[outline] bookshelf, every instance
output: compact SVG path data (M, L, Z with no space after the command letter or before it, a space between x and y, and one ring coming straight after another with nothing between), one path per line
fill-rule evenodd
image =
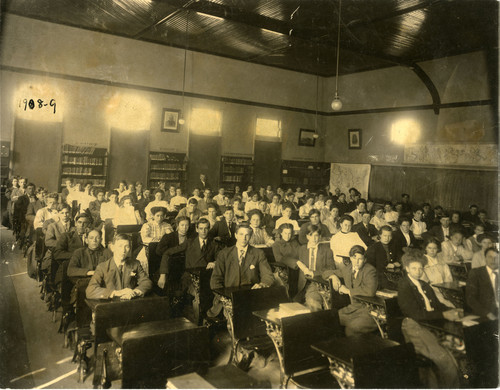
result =
M222 156L221 159L220 183L229 193L234 192L234 188L236 185L240 186L241 191L245 191L248 184L253 184L254 178L254 163L253 158L248 157L244 157Z
M322 189L329 184L330 176L330 163L286 160L282 161L281 178L281 187L284 189L292 188L295 192L296 187L300 186L303 190L307 188L312 192L316 192Z
M187 158L185 153L175 153L149 152L148 188L154 189L159 187L159 182L165 182L167 187L173 185L181 188L184 192L186 189L186 180Z
M8 182L10 169L9 167L10 163L10 142L6 141L0 141L0 156L1 162L0 160L1 190L2 195L6 191L9 184Z
M83 183L91 182L93 186L100 187L106 187L107 183L108 165L108 154L107 149L103 148L88 147L84 147L65 144L63 146L61 160L61 173L59 187L62 188L66 179L71 178L75 181Z

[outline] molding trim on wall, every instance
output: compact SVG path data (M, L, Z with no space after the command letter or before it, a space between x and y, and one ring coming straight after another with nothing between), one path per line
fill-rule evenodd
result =
M183 96L192 98L209 100L258 107L289 111L315 115L316 113L323 116L335 116L356 115L407 111L426 110L435 110L436 106L432 104L409 106L365 109L335 112L327 112L280 105L231 98L202 94L189 92L185 92ZM68 75L59 73L36 70L5 65L0 65L0 70L23 74L27 74L93 84L128 89L158 93L167 95L182 96L182 91L151 87L134 84L117 82L80 76ZM446 103L442 103L437 106L440 109L479 106L492 105L496 103L492 98L485 100L480 100Z

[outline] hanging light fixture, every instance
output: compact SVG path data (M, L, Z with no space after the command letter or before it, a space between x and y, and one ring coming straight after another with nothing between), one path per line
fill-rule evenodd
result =
M339 66L340 44L340 34L341 12L341 1L343 0L339 0L338 19L338 28L337 43L336 68L335 91L335 95L333 100L331 104L331 106L334 111L338 111L342 109L342 102L339 97L338 92L338 88Z
M182 115L179 119L178 122L181 126L185 124L184 114L185 108L185 96L184 98L185 92L186 71L187 53L187 48L188 32L189 10L187 11L186 22L186 41L184 55L184 62L183 77L182 98Z
M318 100L319 80L319 75L317 75L316 78L316 98L315 117L315 128L313 138L315 139L319 138L318 129ZM319 45L318 43L317 50L317 59L318 69L317 69L319 72Z

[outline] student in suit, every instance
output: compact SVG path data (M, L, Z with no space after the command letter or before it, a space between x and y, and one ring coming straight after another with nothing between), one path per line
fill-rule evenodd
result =
M59 197L57 193L50 193L46 198L46 207L42 208L37 211L34 219L33 224L34 229L42 228L45 230L47 226L50 222L54 222L58 220L58 216L57 207L58 197Z
M297 240L294 236L294 228L292 224L284 223L278 229L280 236L274 243L272 247L274 257L276 262L283 263L287 265L291 268L295 268L298 257L300 245Z
M236 245L222 250L218 253L210 284L212 289L228 287L236 287L244 285L252 285L252 288L260 288L272 286L274 278L270 267L262 250L253 247L249 245L250 238L253 232L252 228L247 223L241 223L236 230Z
M269 213L269 207L268 203L262 200L260 201L259 202L259 210L261 211L262 215L261 223L261 227L264 228L267 234L272 237L273 232L275 228L275 221L271 215Z
M113 257L113 253L109 249L105 248L101 245L101 231L97 230L91 230L86 237L86 242L87 246L77 249L73 254L68 265L67 274L69 278L91 276L94 274L97 265Z
M365 296L374 297L377 290L377 273L374 267L370 264L366 263L365 254L365 250L362 246L354 245L349 252L351 263L348 267L331 271L326 271L322 274L324 278L330 277L333 282L333 287L338 293L346 295L351 298L357 296ZM377 329L377 325L369 313L369 309L362 303L354 302L338 310L339 316L340 324L346 327L345 331L347 336L353 336L371 332ZM341 283L339 277L343 278L344 284Z
M196 187L201 189L203 191L208 188L210 188L210 185L207 179L205 174L201 173L200 176L199 182L197 183Z
M473 313L482 317L486 317L491 320L498 319L498 250L493 247L487 249L485 253L485 259L486 265L478 268L473 269L469 272L466 287L466 301Z
M104 197L105 193L104 189L100 188L95 191L96 200L90 202L88 208L92 217L94 223L94 227L98 228L101 224L102 223L101 216L101 207L103 203L106 203Z
M314 209L314 196L311 196L311 195L306 198L306 203L302 206L299 209L299 218L303 219L308 217L310 212L310 211Z
M91 224L91 221L88 215L83 213L77 215L75 218L75 230L70 230L69 232L62 234L56 243L53 254L55 259L61 262L64 260L69 260L75 250L84 247L85 237Z
M289 224L293 225L295 234L298 234L300 230L298 223L296 220L290 219L292 218L293 206L288 203L284 203L282 207L282 217L278 218L275 224L276 229L279 229L281 225L286 223Z
M421 326L418 322L424 320L445 319L451 321L458 321L462 313L457 309L451 309L439 302L431 286L422 280L426 259L420 250L412 249L401 258L407 273L400 281L398 287L398 303L405 318L402 324L402 331L407 343L413 343L416 352L423 355L433 361L437 367L437 383L429 383L433 376L428 374L420 376L426 388L459 388L459 375L456 362L451 353L442 347L435 335L426 328Z
M393 247L395 251L396 259L399 262L404 252L405 248L414 248L418 247L417 241L413 233L410 229L411 223L409 217L401 217L398 221L399 228L395 231L394 231L392 240L393 242Z
M159 278L157 284L162 290L165 286L169 269L168 264L169 257L184 252L186 248L190 223L189 218L185 217L180 217L176 219L177 231L164 235L157 246L156 251L157 255L162 257L159 269Z
M485 229L485 232L494 232L498 231L498 226L495 225L489 222L488 219L487 211L483 209L480 209L478 213L479 222L484 225Z
M72 227L72 221L70 220L71 210L70 206L66 203L62 203L57 205L58 216L58 220L52 223L47 226L47 230L45 236L45 243L46 247L50 249L54 249L56 245L57 241L64 233L68 233Z
M109 299L115 297L125 300L143 296L150 291L152 287L152 283L140 265L139 261L131 259L130 254L131 244L127 235L116 234L110 247L113 254L112 258L98 265L92 277L86 290L86 295L88 299Z
M227 246L233 246L236 242L235 234L237 225L234 221L234 214L233 209L229 208L225 210L222 220L216 222L209 232L209 237L223 243Z
M442 242L449 239L450 233L450 218L448 214L442 214L439 218L439 225L436 225L432 227L432 228L428 230L428 235L430 235L436 238L441 242Z
M361 212L361 221L353 226L352 231L357 232L360 237L368 248L376 239L378 235L378 231L375 226L370 223L370 213L366 211ZM351 215L352 217L352 212Z
M389 282L384 272L389 264L391 264L399 266L400 264L396 262L395 252L392 243L392 228L387 225L380 228L379 238L379 242L376 242L369 246L366 254L367 262L372 265L376 269L378 280L378 286L382 289L389 288L390 286Z
M330 232L327 226L320 222L320 211L316 209L312 209L309 213L309 217L310 221L304 224L300 228L298 240L301 245L307 244L308 240L306 236L309 230L308 231L309 226L314 225L319 227L321 240L329 240L331 236Z
M481 267L486 266L486 258L485 254L487 249L488 249L494 246L493 240L489 234L481 234L476 238L480 245L480 250L473 254L471 268L477 268Z
M307 280L306 277L313 277L316 275L322 275L325 271L335 269L335 265L332 252L327 244L319 244L320 239L321 229L318 225L309 225L307 229L307 245L302 245L299 250L297 265L301 271L299 274L298 287L299 294L294 299L301 301L305 301L305 304L313 311L318 311L323 309L323 300L319 292L317 285Z
M473 253L475 253L481 250L481 245L478 241L477 238L481 235L485 233L483 224L475 224L474 227L474 234L467 239L465 243L466 248L472 252Z
M362 214L366 212L366 200L364 199L359 199L356 203L356 208L350 213L351 217L353 217L354 222L353 224L355 225L359 223L362 223Z
M177 217L185 217L189 218L191 224L195 224L202 216L202 212L198 209L198 202L195 198L190 198L190 199L187 203L186 207L182 208L177 215Z

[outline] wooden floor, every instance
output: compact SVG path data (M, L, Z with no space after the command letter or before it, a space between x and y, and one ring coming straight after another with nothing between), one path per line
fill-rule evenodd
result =
M0 388L75 388L79 389L92 388L92 374L82 383L77 383L76 364L71 362L72 350L63 347L64 338L63 334L57 333L61 314L57 312L56 321L52 322L52 316L44 302L39 298L39 283L26 275L26 262L18 248L12 249L14 241L11 232L3 227L0 231L1 244L0 261L0 382ZM266 366L263 359L255 359L248 373L257 379L271 383L272 388L279 388L279 365L276 355L272 355ZM217 357L213 363L214 366L226 364L229 357L230 345L230 336L224 329L213 339L212 345ZM120 380L112 383L112 388L121 388Z

